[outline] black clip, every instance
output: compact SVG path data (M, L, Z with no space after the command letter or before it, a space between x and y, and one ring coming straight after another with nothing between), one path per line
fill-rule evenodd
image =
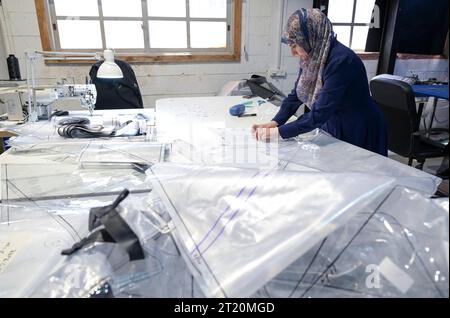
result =
M69 249L62 251L62 255L70 255L81 249L82 247L95 242L112 242L117 243L125 249L129 255L130 261L146 258L138 238L126 222L120 215L117 210L117 208L122 201L129 195L129 191L126 189L120 193L120 194L112 204L104 207L92 208L89 215L89 230L92 231L101 226L105 227L93 232L87 237L76 243Z

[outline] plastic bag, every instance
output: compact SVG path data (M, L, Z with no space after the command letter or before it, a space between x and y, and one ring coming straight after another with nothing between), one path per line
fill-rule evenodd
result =
M418 192L403 188L397 188L374 208L367 208L361 211L347 223L318 244L281 273L253 296L258 297L434 297L448 297L449 264L448 259L448 213L432 200L425 198Z
M369 202L389 189L394 179L380 176L370 176L359 174L341 174L271 171L217 167L179 166L171 164L159 164L152 167L151 171L158 181L153 181L153 188L160 197L171 217L175 227L174 237L181 252L205 295L209 297L248 297L283 269L350 218Z
M269 168L276 166L281 170L300 171L311 171L337 173L359 173L395 177L397 185L414 189L428 195L433 195L442 180L435 176L366 150L336 139L319 129L299 136L295 139L285 140L278 139L273 143L265 145L253 141L250 130L246 130L247 136L246 138L242 129L210 129L215 138L208 139L217 141L209 144L195 143L191 144L181 141L174 142L172 146L172 154L170 159L172 162L230 166L246 168L256 168L260 167Z
M397 187L389 193L375 198L370 205L364 207L354 216L326 237L319 240L315 245L258 290L251 297L442 297L448 294L448 213L440 207L441 201L426 199L417 192ZM145 260L130 261L127 254L116 244L100 243L87 246L75 254L58 263L55 269L31 295L37 297L205 297L200 287L203 283L201 278L194 279L179 251L183 251L183 242L175 245L170 233L176 234L177 228L166 228L169 218L164 204L155 193L124 201L120 213L137 235L145 252ZM222 255L221 262L229 268L228 274L231 278L243 271L239 268L233 271L232 263L226 255ZM246 283L250 277L246 275L240 278ZM171 176L177 177L178 173Z
M28 297L36 289L40 287L43 279L62 259L60 252L61 248L74 243L82 237L87 229L83 215L77 214L54 215L45 213L41 210L36 208L17 208L10 207L11 210L15 209L20 210L16 215L21 214L24 219L0 222L0 297Z
M148 212L147 206L157 204L151 196L131 196L122 202L118 211L122 217L137 235L145 255L145 259L130 260L128 255L120 245L109 243L100 243L88 244L72 254L65 257L43 281L40 287L33 292L32 297L191 297L202 296L189 271L170 235L161 233L161 229L156 226L155 215ZM65 248L72 246L68 244Z
M1 163L19 163L47 164L53 162L68 164L82 164L86 166L100 165L127 164L141 164L150 165L164 160L166 153L166 146L161 144L137 141L125 141L96 139L94 140L73 140L70 142L49 142L34 144L15 144L6 155L2 157Z
M128 165L126 166L119 166L114 169L109 166L99 166L94 169L84 168L77 165L57 164L51 166L40 164L21 165L9 164L1 164L1 178L2 182L1 193L2 204L12 205L17 204L22 205L26 204L39 206L42 202L56 200L63 200L69 198L81 198L98 197L117 194L125 187L134 193L147 193L151 190L145 182L145 169L139 166Z

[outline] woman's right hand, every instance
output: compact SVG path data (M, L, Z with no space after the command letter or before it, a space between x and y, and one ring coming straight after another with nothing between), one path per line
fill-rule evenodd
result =
M261 134L261 132L265 132L262 135L270 135L270 130L278 127L278 123L274 121L270 121L272 122L261 124L257 124L253 125L251 131L252 131L252 135L258 140L260 140L260 135L259 137L258 130Z
M274 121L270 121L272 122L261 124L256 124L252 126L252 133L255 134L257 130L257 129L262 128L276 128L278 127L278 123Z

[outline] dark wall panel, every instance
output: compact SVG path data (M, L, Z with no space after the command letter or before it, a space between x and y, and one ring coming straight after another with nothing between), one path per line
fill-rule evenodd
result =
M431 1L423 0L402 0L400 3L397 22L397 33L398 37L397 48L397 52L416 54L442 54L446 36L448 30L449 18L448 14L449 4L449 0L435 0Z

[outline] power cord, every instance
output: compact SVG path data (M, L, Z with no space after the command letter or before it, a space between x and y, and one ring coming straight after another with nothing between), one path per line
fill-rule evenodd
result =
M93 127L86 124L68 124L59 127L57 131L60 136L67 138L96 138L109 137L113 136L114 132L115 131L107 132L102 131L103 126L95 126Z
M57 123L61 126L57 130L58 134L63 137L68 138L101 138L117 136L132 136L139 135L140 131L139 122L135 120L129 120L124 123L120 126L115 128L110 131L105 131L103 125L95 126L89 126L90 122L88 118L74 117L69 117L61 120ZM146 115L140 114L137 117L138 120L143 120Z

